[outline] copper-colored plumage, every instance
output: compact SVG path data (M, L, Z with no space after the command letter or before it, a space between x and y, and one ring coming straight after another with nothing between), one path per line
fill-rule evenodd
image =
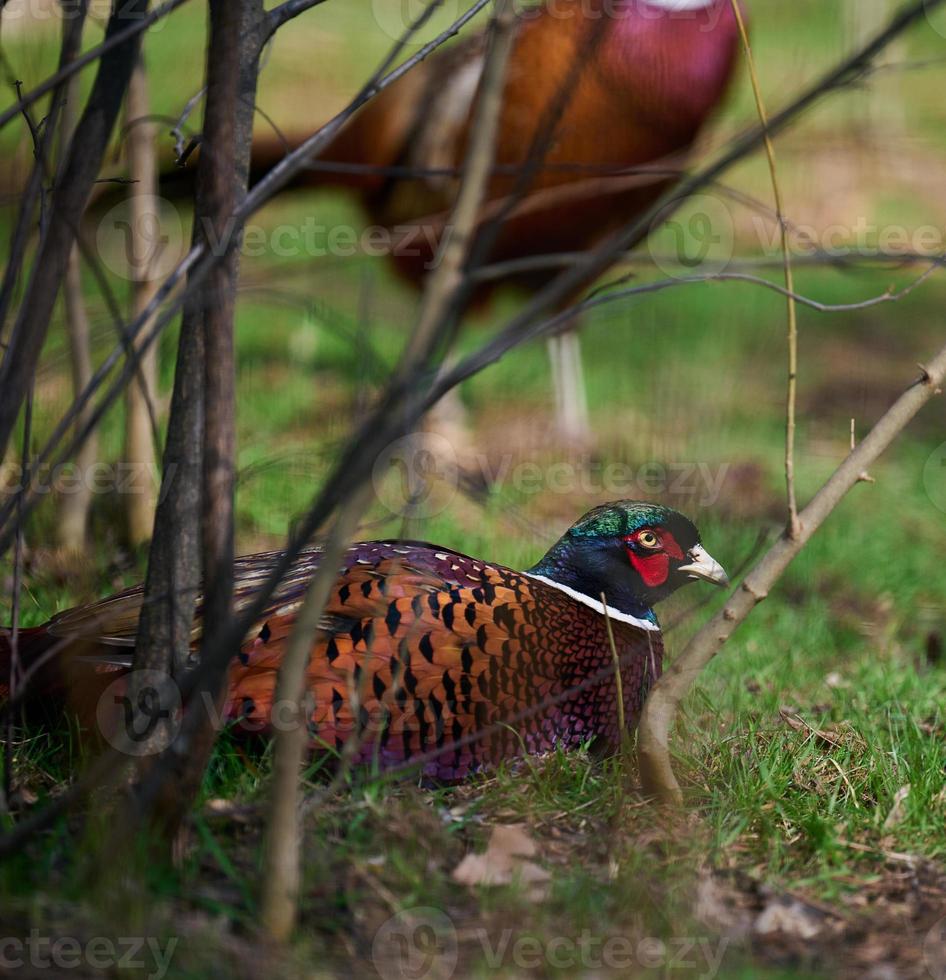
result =
M447 779L460 777L475 766L527 751L573 746L596 735L613 745L618 737L612 658L603 616L525 574L425 545L371 542L351 549L323 620L324 632L314 647L307 675L307 688L315 703L309 726L315 743L339 751L350 737L359 740L355 759L388 768L420 756L425 774ZM59 615L38 634L26 633L25 647L66 641L59 667L69 676L68 686L89 724L97 698L131 659L125 651L133 646L142 593L136 589L99 603ZM318 565L318 552L306 552L261 621L253 627L231 669L225 719L245 732L269 732L276 675L307 579ZM626 716L633 722L639 714L642 697L659 672L663 649L659 635L615 622L616 648L625 661L623 683ZM241 603L246 602L276 557L259 555L237 561L238 591Z
M708 0L703 9L667 10L652 0L556 0L521 14L507 72L486 219L513 194L518 202L506 219L488 258L493 262L591 248L651 204L676 177L686 153L725 93L738 53L738 37L729 0ZM485 36L479 35L433 55L371 100L321 153L316 168L299 176L302 182L347 185L357 191L372 221L396 233L392 257L401 273L418 284L425 277L455 194L486 50ZM254 147L254 170L264 172L286 149L277 141L260 139ZM532 288L549 280L557 269L510 276L504 280ZM520 186L520 175L534 163L536 168Z
M526 752L573 747L590 739L612 749L620 742L620 717L629 728L636 725L646 694L660 673L664 647L651 606L696 577L725 585L725 573L702 548L696 528L683 516L653 504L624 501L594 509L577 522L528 573L419 542L375 541L354 545L346 552L312 649L305 682L310 704L305 716L314 751L345 752L352 761L388 770L408 766L438 779L458 779L475 769ZM20 635L22 664L37 671L31 688L47 705L68 703L85 726L109 737L124 720L125 680L131 667L143 595L141 587L58 615L45 625ZM322 554L316 549L303 552L233 656L222 720L238 732L268 734L288 717L273 701L278 671L302 601ZM236 611L246 609L280 557L269 553L236 560ZM5 679L10 659L10 640L0 631L0 669ZM199 606L191 638L195 654L200 645L201 616ZM615 656L620 664L621 683L615 681ZM623 711L618 710L617 691L623 694Z
M471 304L482 304L499 285L538 290L562 271L557 255L591 250L644 214L678 178L698 133L722 101L737 60L739 37L730 0L709 0L697 5L657 0L551 0L521 13L508 65L495 148L495 161L479 223L478 264L501 266L503 271L477 281L467 295ZM432 268L452 210L467 149L487 45L482 34L434 54L377 95L352 118L297 182L346 186L358 195L372 223L386 230L391 261L404 278L419 287ZM559 434L569 441L590 442L592 438L577 336L567 333L549 339ZM270 138L254 145L254 171L262 174L287 150L283 142ZM562 298L558 308L567 309L591 283L591 276ZM644 238L651 229L642 226L629 246Z

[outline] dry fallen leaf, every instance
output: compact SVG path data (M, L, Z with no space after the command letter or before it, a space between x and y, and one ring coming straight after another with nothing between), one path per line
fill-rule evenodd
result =
M778 899L769 903L756 919L754 928L756 933L763 936L778 934L801 939L812 939L822 931L822 923L819 916L800 902Z
M898 790L894 797L893 805L883 825L883 829L888 830L900 825L906 817L906 810L905 803L909 796L911 788L911 784L906 784Z
M11 792L9 803L11 809L15 811L20 811L31 807L36 804L39 798L37 794L28 786L24 784L14 786Z
M468 885L494 886L510 884L515 881L524 886L530 899L538 902L547 896L550 880L549 873L529 859L535 856L537 847L522 825L502 825L494 828L484 854L468 854L453 871L452 876L457 883Z
M744 939L749 932L751 925L751 916L739 903L740 897L736 889L708 870L702 869L697 884L693 912L698 921L712 929L731 938Z

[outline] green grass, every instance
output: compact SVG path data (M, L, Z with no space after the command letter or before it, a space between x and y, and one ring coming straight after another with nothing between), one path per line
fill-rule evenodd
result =
M944 867L946 666L926 654L946 632L944 519L923 479L925 463L945 438L941 406L928 408L873 471L877 483L858 486L706 672L686 705L672 743L689 805L686 817L657 813L634 794L634 763L563 754L513 765L458 788L430 790L360 774L308 817L302 923L288 954L261 949L252 935L269 755L221 738L203 787L190 847L179 868L154 867L143 854L133 870L108 866L109 828L93 821L79 841L61 826L0 868L0 934L17 936L34 925L69 936L135 929L181 938L173 976L256 975L266 966L289 975L366 970L377 930L398 910L421 907L443 910L456 927L460 975L491 976L490 955L508 927L517 939L631 938L641 971L640 940L698 938L715 945L726 930L695 914L695 894L709 872L755 915L771 895L797 894L855 916L859 892L872 895L866 930L897 948L917 947L927 923L893 927L883 911L887 885L909 864ZM607 466L705 467L724 478L715 497L700 483L673 495L669 481L650 491L697 518L709 549L731 569L746 561L761 532L776 533L782 519L783 301L748 284L687 286L595 310L584 327L584 354L598 447L563 491L548 475L566 454L543 434L552 399L543 345L520 349L462 387L475 444L505 477L482 504L457 496L441 514L408 528L377 504L366 521L366 536L409 533L515 566L530 564L583 509L612 496L644 492L637 482L605 485ZM239 543L242 552L279 545L326 475L363 389L374 390L383 372L363 369L354 339L364 330L380 366L392 365L412 319L414 298L376 261L266 257L246 260L238 317ZM935 279L900 304L832 317L801 309L800 496L807 500L847 451L852 416L861 435L916 373L916 363L942 342L943 286ZM284 126L306 128L331 113L388 43L357 4L316 16L277 41L263 81L262 105ZM50 552L56 501L46 501L31 519L23 620L26 626L139 579L144 556L123 549L118 500L96 501L93 553L68 565ZM754 4L757 56L772 105L836 58L842 42L829 4ZM526 823L553 878L547 901L534 903L516 886L468 891L449 877L465 852L484 848L493 824ZM174 116L198 84L204 11L194 4L148 42L156 111ZM850 135L858 119L849 102L827 104L787 136L782 158L792 211L820 199L807 165L831 138ZM35 730L16 752L17 777L42 799L58 789L80 761L70 733ZM831 974L832 966L748 936L729 943L722 977L794 978ZM932 153L942 149L941 70L934 68L896 78L907 88L901 123ZM800 271L799 289L827 303L853 302L909 281L907 273ZM860 194L868 215L926 224L934 206L924 188L903 179L890 188L873 173ZM37 403L36 444L69 401L65 340L57 322L46 347ZM258 218L265 231L309 213L328 225L359 225L358 211L332 194L309 194L274 202ZM39 81L55 53L43 37L9 43L7 54L28 85ZM517 304L505 296L460 338L463 351L474 350ZM929 29L914 32L897 57L938 58L942 38ZM86 282L100 357L114 342L91 276ZM757 159L731 174L733 183L767 199L765 167ZM753 120L751 98L743 85L714 137ZM102 458L120 458L122 414L114 410L102 425ZM861 941L850 929L836 944L822 934L812 948L846 962ZM701 610L668 635L671 658L710 610ZM672 622L704 594L695 586L662 612ZM736 246L749 255L759 245L738 212ZM161 341L162 378L170 389L174 332ZM649 971L657 975L700 975L656 956ZM11 126L0 142L6 160L24 137ZM535 974L576 975L543 959ZM516 480L524 463L539 470L538 482ZM510 952L502 963L507 976L522 975ZM909 794L891 819L898 791L909 784ZM221 814L220 800L246 809Z

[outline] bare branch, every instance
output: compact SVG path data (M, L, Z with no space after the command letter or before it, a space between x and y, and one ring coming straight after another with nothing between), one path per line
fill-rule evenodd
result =
M34 160L29 179L20 197L19 213L11 237L9 255L0 289L0 335L6 321L13 295L27 251L29 231L33 221L37 200L44 195L43 182L46 172L46 161L50 158L56 134L58 118L68 99L78 99L78 90L61 83L54 87L51 106L42 138L38 139L27 105L23 106L22 111L33 136ZM73 63L81 48L82 32L88 8L88 0L83 0L75 16L64 20L62 42L59 63L63 69ZM64 162L66 141L59 140L63 149L61 162Z
M363 484L342 508L324 544L319 567L310 583L300 608L278 672L274 704L291 704L294 714L291 724L281 725L274 732L273 770L269 792L269 808L264 845L260 911L262 926L268 936L279 942L287 941L296 920L298 896L301 879L300 851L301 839L299 788L301 770L309 737L308 720L310 709L305 687L306 673L318 633L320 620L333 588L338 568L370 498L369 485Z
M748 274L718 272L694 276L666 279L608 292L616 283L605 284L593 291L590 297L567 307L550 318L529 326L526 330L515 331L507 327L480 348L452 367L441 376L431 393L428 404L432 404L446 392L497 361L514 348L560 329L578 314L628 298L693 284L731 281L753 284L786 296L788 292L785 288L764 278ZM890 290L878 296L850 304L825 304L798 293L789 294L796 302L823 313L854 312L902 299L924 283L942 263L932 262L927 270L912 283L899 292Z
M283 0L285 1L268 12L264 32L264 43L270 39L277 30L294 18L311 9L322 4L326 0Z
M89 383L93 373L91 352L89 323L82 288L79 248L75 245L69 257L63 287L63 296L65 311L65 325L69 343L73 393L76 398ZM77 554L87 545L89 517L92 501L92 490L90 482L80 478L72 492L64 495L59 506L57 535L60 545L65 551ZM79 78L73 75L66 84L66 97L62 112L62 132L60 142L62 156L73 134L78 116L77 110ZM93 432L80 449L75 461L79 474L87 473L98 457L98 434ZM76 422L81 427L87 420L87 411Z
M854 247L794 256L794 266L834 266L840 269L851 270L874 265L907 267L920 264L930 266L946 267L946 256L914 252L905 252L876 249L862 249ZM493 281L526 272L557 268L566 269L582 258L583 252L565 252L531 256L499 262L474 270L473 277L476 281ZM633 250L623 254L615 261L614 266L653 267L665 268L677 264L679 259L669 255L652 255ZM754 268L784 267L784 260L765 257L746 256L734 258L725 263L725 269L710 275L714 278L722 277L725 270Z
M21 679L21 665L19 653L20 607L23 577L24 526L21 514L17 529L14 556L11 604L12 622L10 630L10 659L7 681L10 700L16 699ZM2 789L2 810L6 810L10 805L13 783L13 742L15 714L9 711L5 719L4 739L4 775ZM33 395L31 386L24 415L21 461L21 476L24 483L30 467L30 451ZM22 489L16 496L22 501Z
M766 134L764 144L773 191L776 217L780 231L780 238L783 257L787 304L788 334L788 371L786 405L785 475L788 510L788 526L790 537L796 538L799 532L795 472L796 405L798 360L798 338L797 315L794 296L794 279L788 239L788 230L778 177L774 145L770 136ZM740 6L739 0L730 0L745 54L758 115L763 127L767 127L767 116L751 46Z
M908 388L835 472L801 513L799 535L794 539L785 533L752 570L721 611L699 631L654 687L645 706L640 724L638 750L641 778L645 791L664 803L678 804L682 803L682 792L673 772L669 749L669 735L680 703L711 659L719 652L735 630L748 616L756 605L765 599L784 571L850 490L862 480L864 475L928 401L939 393L946 377L946 350L945 346L923 370L923 375Z
M203 289L189 298L183 319L158 519L163 531L153 539L135 661L137 668L158 669L179 680L187 674L195 600L202 573L205 584L203 646L229 625L232 617L234 515L235 387L233 328L240 226L232 220L238 203L246 194L263 10L261 0L212 0L203 147L198 170L195 242L204 245L213 240L219 261L210 266ZM153 799L160 828L173 838L198 788L215 736L210 719L202 710L204 700L219 704L224 694L226 664L205 673L195 687L197 705L187 712L183 728L159 758L147 761L137 801L144 813Z
M4 454L28 387L34 375L53 309L75 240L75 232L101 164L137 54L139 36L135 34L102 57L92 91L71 143L67 162L55 188L48 230L41 242L25 297L0 368L0 459ZM142 17L148 0L122 0L115 8L109 21L108 36L114 37L125 17Z
M129 39L135 38L161 19L188 1L186 0L170 0L149 14L125 12L118 14L119 20L133 19L135 22L121 30L109 31L104 41L70 62L25 95L20 98L9 108L0 113L0 129L6 125L26 108L86 66L106 56Z
M296 724L275 733L274 767L264 869L262 915L265 930L277 941L286 941L294 925L300 877L299 773L308 737L303 712L306 672L320 619L331 592L342 555L368 501L368 470L349 482L350 497L340 509L334 527L304 601L278 675L274 702L294 704L297 712ZM473 134L451 222L453 232L426 287L416 326L392 381L393 387L410 386L444 340L454 333L453 326L460 309L464 265L473 243L478 215L485 194L494 157L506 70L512 46L515 21L513 0L500 0L492 23L490 44L471 130Z
M133 311L136 315L148 306L158 286L154 271L157 243L153 233L159 219L155 203L158 192L156 126L147 119L150 109L148 75L144 57L140 54L129 83L126 100L128 169L134 182L129 197L131 212L131 236L128 246L131 251L133 284ZM157 392L157 348L153 347L141 357L137 376L125 392L124 451L125 461L143 478L136 481L142 492L128 494L125 504L126 531L129 542L134 548L149 540L152 534L157 494L148 473L157 449L157 414L154 403Z
M478 0L448 28L394 70L388 71L411 36L423 26L443 0L433 0L416 21L410 25L376 72L350 105L283 161L254 187L234 216L234 234L242 227L242 223L305 166L307 155L318 152L357 109L452 37L491 0ZM188 253L169 275L149 305L129 326L126 335L131 342L138 343L139 354L147 351L167 325L174 319L178 307L188 301L201 287L213 268L223 257L218 254L209 254L206 243L196 240ZM57 425L37 459L37 466L48 462L56 445L62 440L79 414L106 380L122 352L116 348L102 363L85 391L78 397ZM132 357L110 387L90 417L90 421L59 456L67 460L121 393L136 369L137 357ZM8 548L11 542L8 526L11 513L9 505L0 511L0 555ZM23 501L27 513L36 501L32 494ZM137 339L150 321L153 326L142 339ZM187 288L179 293L175 292L186 276ZM166 302L168 306L156 316Z
M187 151L184 141L183 128L196 107L206 94L206 87L202 86L187 102L184 108L175 121L170 133L174 139L175 159L178 165L182 166L186 163Z

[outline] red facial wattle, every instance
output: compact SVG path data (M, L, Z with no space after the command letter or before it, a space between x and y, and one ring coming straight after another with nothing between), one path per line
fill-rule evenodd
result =
M668 555L664 553L657 553L650 555L641 555L628 548L628 555L632 565L648 588L655 588L664 584L667 580L669 574L670 560Z
M671 558L681 561L684 559L684 553L672 534L666 530L655 531L660 541L660 550L646 550L638 543L640 532L625 539L627 554L632 565L648 588L656 588L665 584L669 576Z

